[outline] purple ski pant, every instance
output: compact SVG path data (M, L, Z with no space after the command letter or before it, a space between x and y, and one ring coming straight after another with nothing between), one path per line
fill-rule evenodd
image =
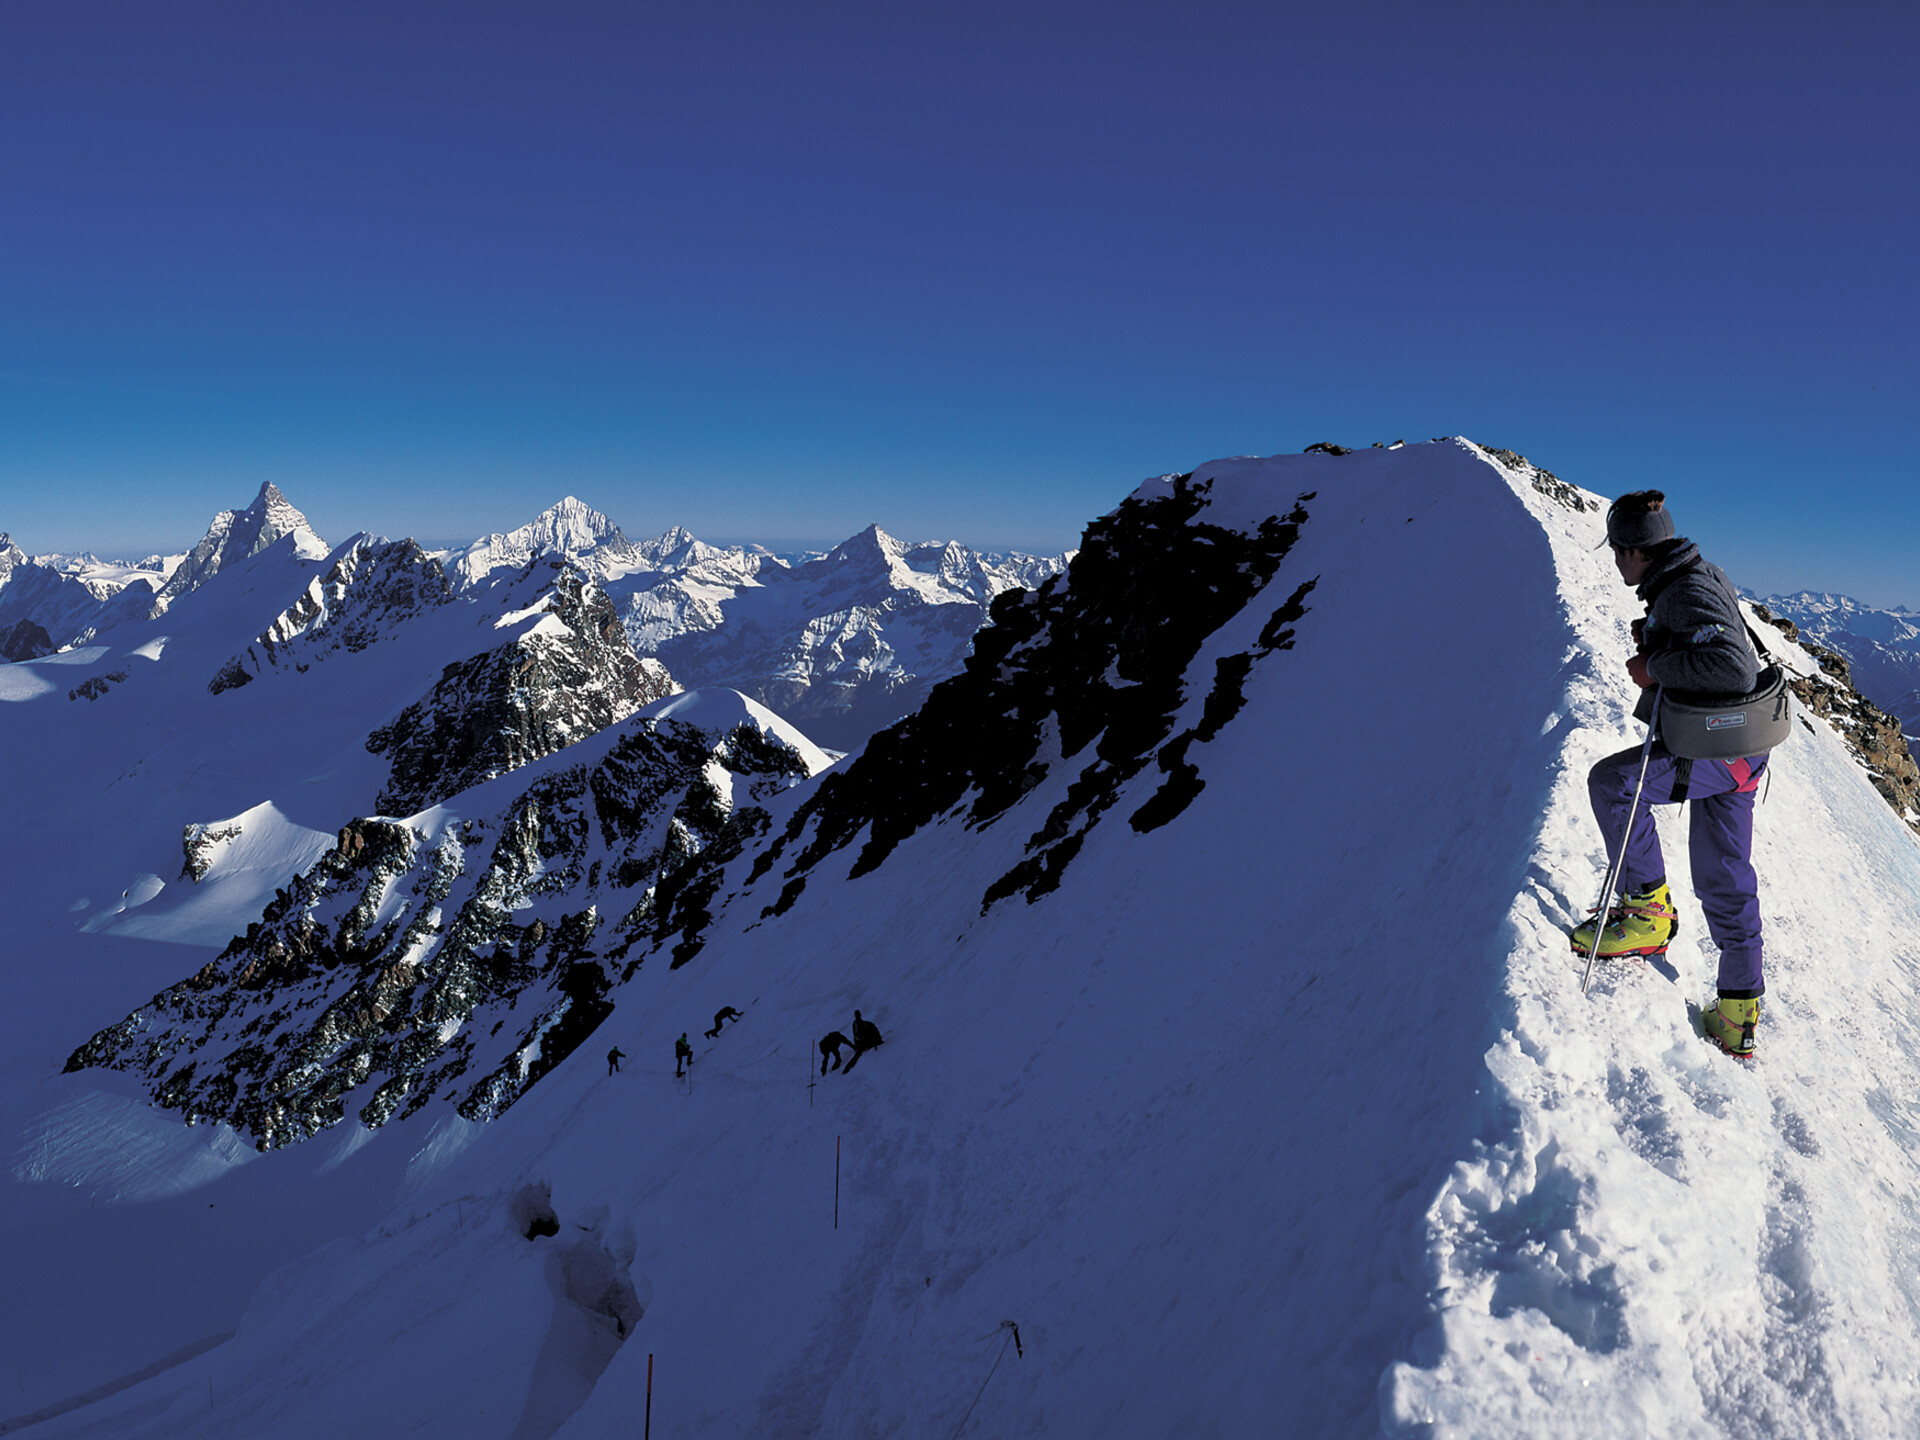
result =
M1718 989L1724 995L1754 997L1764 993L1761 933L1756 873L1751 862L1754 791L1765 770L1766 757L1729 761L1677 760L1656 740L1648 756L1645 783L1622 867L1620 893L1640 891L1665 879L1667 873L1650 806L1674 802L1676 787L1685 779L1681 797L1692 802L1689 848L1693 884L1712 939L1720 951ZM1618 850L1640 769L1642 750L1637 746L1603 758L1590 769L1589 788L1594 811L1607 846L1609 865Z

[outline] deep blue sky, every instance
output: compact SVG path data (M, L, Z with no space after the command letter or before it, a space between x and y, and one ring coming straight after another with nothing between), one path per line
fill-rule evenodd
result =
M511 527L571 491L643 536L680 522L707 539L836 540L873 521L902 536L1058 550L1142 478L1224 455L1468 433L1607 493L1656 483L1707 552L1755 589L1828 588L1920 607L1920 526L1915 517L1917 7L1899 4L1223 4L542 4L22 3L0 7L0 525L31 551L178 549L270 478L334 541L359 528L440 540Z

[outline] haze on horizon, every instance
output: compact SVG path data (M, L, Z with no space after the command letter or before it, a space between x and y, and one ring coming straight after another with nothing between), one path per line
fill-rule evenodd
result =
M727 2L687 11L594 3L335 7L301 14L211 0L154 10L81 0L0 14L0 182L10 201L0 367L0 524L29 552L181 550L270 479L332 540L361 530L445 540L513 529L570 492L640 536L681 524L703 539L828 544L875 522L901 537L1058 553L1142 479L1227 455L1466 433L1604 494L1657 484L1711 556L1753 591L1840 590L1872 604L1920 606L1908 436L1915 386L1912 161L1920 115L1906 72L1920 13L1875 6L1614 5L1601 14L1492 2L1443 11L1399 5L848 6L803 14Z

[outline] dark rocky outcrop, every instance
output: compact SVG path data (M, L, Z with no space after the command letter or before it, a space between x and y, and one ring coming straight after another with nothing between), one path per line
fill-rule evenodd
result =
M1207 783L1196 750L1236 712L1247 677L1267 656L1290 647L1315 579L1302 579L1277 604L1253 645L1216 661L1199 718L1184 729L1177 722L1188 700L1187 672L1205 639L1271 583L1304 524L1311 492L1249 533L1206 523L1207 479L1172 476L1163 495L1132 498L1089 527L1066 576L998 597L962 673L937 687L919 711L873 738L858 758L828 775L777 837L759 847L746 882L750 887L777 874L780 890L764 904L766 917L786 912L823 860L858 843L851 877L875 871L902 841L938 818L960 818L969 826L989 826L1060 765L1078 772L1026 846L1024 858L981 896L983 909L1019 894L1031 903L1057 887L1088 833L1119 800L1123 785L1154 766L1165 776L1152 796L1127 817L1136 830L1154 829L1174 819ZM655 945L672 944L676 966L697 955L728 854L717 844L662 886L646 937Z
M1869 605L1844 594L1805 591L1766 597L1766 608L1775 616L1796 622L1799 636L1846 658L1852 687L1888 713L1898 717L1909 740L1920 737L1920 615L1903 607L1886 608Z
M273 669L303 671L313 663L339 651L360 652L414 618L455 600L454 586L440 563L413 541L386 542L362 534L340 548L325 573L311 581L296 600L267 627L244 652L228 661L207 687L215 694L240 686Z
M1600 502L1589 498L1575 487L1552 473L1534 465L1523 456L1512 451L1496 447L1480 446L1481 450L1510 470L1527 478L1532 487L1556 502L1578 512L1600 509Z
M32 620L22 619L0 631L0 658L12 663L40 658L55 652L56 646L46 630Z
M68 700L86 699L91 702L105 696L113 685L124 683L130 672L124 668L88 678L68 692Z
M675 689L674 682L660 664L636 658L605 594L566 560L549 557L534 561L527 577L549 585L537 608L560 623L535 625L508 644L447 666L429 694L372 734L365 744L369 752L390 757L390 775L375 804L384 813L406 814L585 739Z
M371 1127L440 1099L473 1120L495 1117L577 1047L610 1013L621 958L668 871L688 869L707 845L766 830L759 802L806 774L795 750L748 724L718 736L675 720L629 721L596 762L547 770L498 814L448 821L432 834L382 817L357 819L342 827L332 850L294 879L216 959L75 1050L66 1068L106 1067L141 1074L159 1102L194 1120L225 1120L266 1149L306 1138L353 1113ZM233 824L190 828L183 839L189 875L204 874L215 847L238 834Z
M1820 666L1821 675L1790 677L1789 687L1807 710L1826 721L1866 768L1872 785L1908 825L1920 834L1920 765L1912 758L1900 718L1880 708L1854 688L1847 657L1803 638L1792 621L1776 618L1764 605L1751 604L1754 615L1796 642Z
M195 822L184 826L182 841L184 860L181 879L199 883L211 869L221 846L242 835L242 826L237 823L211 825Z

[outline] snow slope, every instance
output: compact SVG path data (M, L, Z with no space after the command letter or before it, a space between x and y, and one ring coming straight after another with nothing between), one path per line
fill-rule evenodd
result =
M1583 776L1593 758L1637 741L1624 667L1632 602L1597 545L1601 518L1461 441L1383 452L1228 460L1143 486L1059 581L994 611L1021 639L938 691L897 736L776 805L765 845L726 866L694 954L662 946L617 989L601 1035L629 1056L617 1076L586 1046L489 1126L422 1117L243 1160L219 1130L179 1131L105 1071L55 1077L29 1063L151 994L106 936L11 936L7 1226L44 1237L8 1315L0 1383L24 1415L99 1396L27 1429L37 1436L630 1435L648 1403L663 1435L1880 1436L1914 1431L1919 1055L1901 1027L1855 1020L1910 1005L1920 965L1920 846L1816 721L1777 752L1756 828L1771 980L1761 1062L1745 1069L1694 1037L1689 1014L1713 976L1676 817L1660 817L1685 928L1665 962L1604 972L1586 997L1563 933L1601 879ZM1162 724L1133 655L1164 650L1173 593L1239 595L1253 535L1278 568L1202 632ZM1015 785L994 768L1006 732L962 704L1007 675L1038 747ZM851 1073L818 1077L814 1042L861 1007L888 1038ZM883 766L925 766L908 790L959 780L966 793L923 822ZM727 1003L744 1010L674 1082L670 1046ZM114 1294L46 1279L84 1254L125 1266ZM1154 515L1166 554L1224 562L1169 576L1129 539ZM170 1322L141 1349L94 1321L125 1309ZM204 1196L230 1245L282 1258L271 1276L205 1242ZM1102 675L1058 669L1112 633L1120 639ZM22 980L21 943L73 973ZM1080 734L1088 691L1112 700L1100 733ZM107 1395L112 1383L165 1358L178 1363Z

